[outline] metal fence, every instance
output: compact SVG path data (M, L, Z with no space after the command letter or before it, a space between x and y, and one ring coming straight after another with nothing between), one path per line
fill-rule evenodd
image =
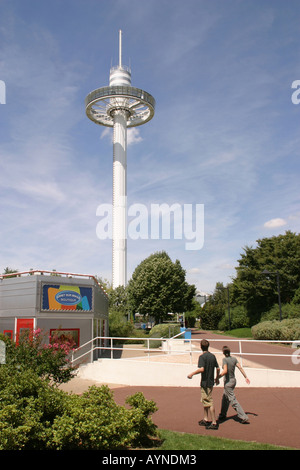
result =
M195 357L202 353L201 348L201 339L183 339L176 341L185 333L183 332L176 336L171 338L159 338L97 337L82 345L77 349L73 351L71 361L73 365L82 363L91 362L100 358L109 359L139 359L143 358L149 361L154 360L164 362L173 357L172 363L176 362L180 363L184 362L192 364ZM241 365L243 366L243 360L257 358L289 358L291 363L295 357L295 349L286 346L292 345L295 348L300 345L300 341L286 341L242 339L211 339L207 338L210 344L210 350L216 354L222 354L222 346L226 345L230 347L232 355L237 356ZM283 346L281 353L277 352L258 352L262 344L267 344L275 346L279 344ZM256 345L255 349L247 353L247 344ZM300 356L300 350L296 353ZM300 360L296 363L299 364Z

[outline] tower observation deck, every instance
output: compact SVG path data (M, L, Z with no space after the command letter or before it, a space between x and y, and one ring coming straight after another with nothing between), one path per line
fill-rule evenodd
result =
M151 120L154 115L155 107L155 99L148 93L141 89L131 86L131 72L130 68L122 64L122 31L119 30L119 65L111 68L109 86L99 88L89 93L85 100L86 113L89 119L102 126L113 127L113 224L112 271L112 280L113 288L127 285L127 128L139 126Z

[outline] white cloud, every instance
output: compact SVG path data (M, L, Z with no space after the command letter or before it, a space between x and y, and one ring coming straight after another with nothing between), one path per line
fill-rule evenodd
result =
M134 144L141 142L143 140L141 136L140 137L139 129L134 128L130 128L127 132L127 142L128 146Z
M61 190L55 182L51 183L52 182L36 182L32 183L32 181L25 181L20 185L19 190L21 193L25 193L38 199L43 198L49 201L51 200L61 202L65 199L65 196Z
M267 228L274 228L281 227L287 224L286 220L285 220L281 218L274 218L264 223L264 227Z
M127 144L128 146L141 142L143 139L140 134L139 129L134 128L130 128L128 129L127 130ZM102 132L100 138L101 139L109 138L112 143L113 141L113 132L112 128L106 127Z
M198 274L200 271L200 269L195 267L193 268L191 268L187 270L187 273L190 274Z
M129 12L125 2L85 2L94 4L95 14L91 17L85 3L77 1L70 12L53 3L28 1L27 10L18 8L21 2L0 2L1 34L0 60L1 76L7 87L7 104L0 109L0 200L1 222L0 239L2 268L7 264L20 269L32 267L95 273L109 278L111 270L111 243L96 239L97 205L111 202L112 168L112 128L95 128L84 115L84 97L96 86L105 86L112 54L118 52L116 18L122 17L124 25L124 51L132 59L133 83L153 94L157 104L154 118L149 125L128 130L128 199L130 204L205 204L205 246L197 252L185 250L184 240L162 240L128 241L128 270L132 269L152 252L164 249L175 259L179 259L191 281L204 291L212 291L216 282L229 283L242 247L286 225L293 231L299 231L299 141L298 108L291 103L291 83L297 76L299 67L293 59L300 51L297 16L278 5L262 8L254 3L251 8L236 2L219 3L190 0L190 8L178 0L173 0L171 13L168 2L132 0L133 7ZM163 18L168 13L168 28L161 22L154 21L158 14ZM270 219L274 214L284 214L285 219ZM291 55L282 52L288 47L295 53ZM104 40L99 38L99 24Z
M112 142L113 140L113 133L111 128L109 127L105 127L102 132L100 138L101 139L105 139L103 138L109 137Z

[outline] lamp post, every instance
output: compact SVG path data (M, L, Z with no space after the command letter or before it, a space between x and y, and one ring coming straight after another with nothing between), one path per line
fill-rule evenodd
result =
M218 289L227 290L227 295L228 311L229 328L229 330L231 330L231 324L230 307L230 301L229 290L229 286L225 287L224 286L220 286L216 288Z
M229 286L227 286L226 289L227 289L227 293L228 307L228 312L229 326L229 330L231 330L231 325L230 310L230 303L229 290Z
M278 271L274 272L270 272L266 269L263 269L265 270L261 273L267 276L271 275L275 275L276 277L277 284L278 300L279 307L280 321L282 320L282 314L281 303L280 286L280 282L279 273Z

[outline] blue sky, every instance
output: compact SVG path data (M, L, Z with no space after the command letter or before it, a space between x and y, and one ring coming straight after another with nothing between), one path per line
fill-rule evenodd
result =
M123 63L132 66L132 85L151 93L156 101L156 112L152 121L131 131L128 137L128 206L138 203L150 208L153 203L204 205L204 244L201 250L186 250L185 239L128 240L128 278L139 263L153 252L165 250L173 260L179 259L187 274L187 279L201 291L213 292L216 282L230 283L244 246L255 246L257 239L300 229L300 203L299 192L300 106L292 102L292 83L300 78L300 2L296 0L185 0L30 0L0 0L0 80L6 84L6 104L0 104L0 272L7 266L20 270L41 269L94 274L111 281L111 240L100 240L95 233L98 222L97 207L112 201L112 135L106 129L91 122L85 115L84 100L89 91L108 85L110 67L118 63L118 29L123 30Z

